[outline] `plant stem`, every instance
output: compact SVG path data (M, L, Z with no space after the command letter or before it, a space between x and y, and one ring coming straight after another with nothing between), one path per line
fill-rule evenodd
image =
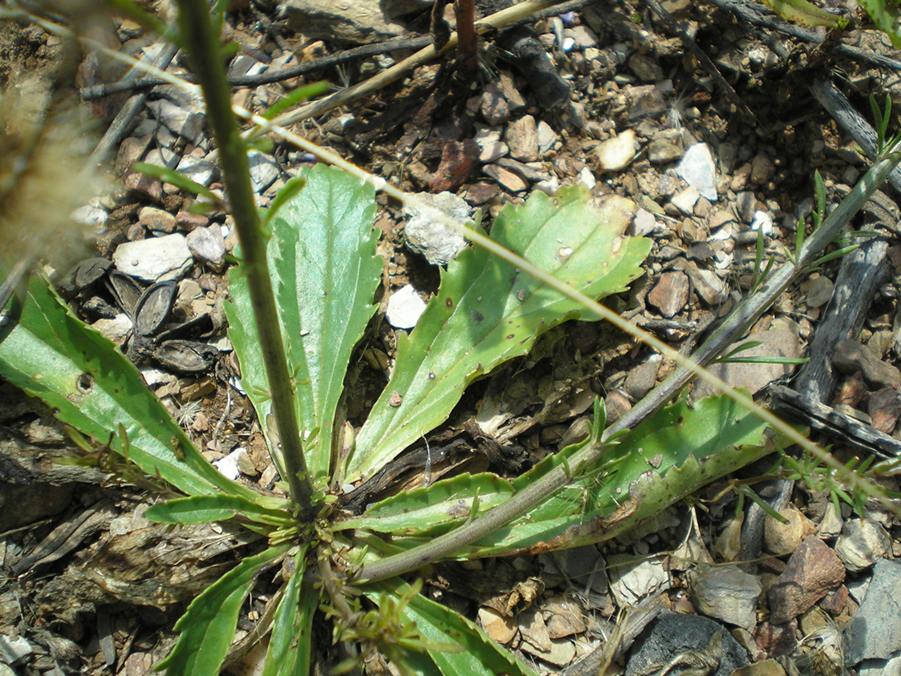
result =
M568 483L585 468L599 460L605 448L603 443L590 443L575 454L568 462L554 468L501 504L466 524L417 547L364 566L357 575L358 582L362 584L377 582L397 576L460 552L468 545L478 541L531 510Z
M477 35L474 24L475 20L474 0L455 0L454 5L456 20L456 30L458 37L458 55L462 72L469 76L474 76L478 69Z
M206 113L218 147L222 173L242 251L257 330L271 391L273 413L282 447L282 458L290 493L299 507L301 521L308 521L314 512L313 489L305 463L294 402L294 394L288 369L273 291L271 285L266 251L267 242L261 228L255 197L251 184L246 150L232 107L218 36L213 33L208 4L203 0L179 0L179 23L183 41L187 46L196 75L201 84L206 102Z

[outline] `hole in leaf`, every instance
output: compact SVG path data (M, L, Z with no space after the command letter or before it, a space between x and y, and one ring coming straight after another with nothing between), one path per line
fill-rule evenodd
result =
M93 377L88 373L82 373L78 378L76 382L77 389L82 393L89 393L93 385Z

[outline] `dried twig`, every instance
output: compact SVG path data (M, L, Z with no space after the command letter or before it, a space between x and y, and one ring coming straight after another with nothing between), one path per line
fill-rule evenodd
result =
M742 22L755 26L775 30L785 35L808 42L819 44L824 41L824 37L806 28L782 21L769 12L765 7L750 0L708 0L714 5L733 14ZM834 48L836 52L846 57L878 67L901 72L901 61L872 52L872 51L849 45L838 43Z

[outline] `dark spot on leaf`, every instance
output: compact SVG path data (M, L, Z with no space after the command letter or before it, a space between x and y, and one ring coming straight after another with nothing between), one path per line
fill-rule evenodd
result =
M430 380L434 380L436 377L435 373L430 371L428 374L428 379Z
M445 300L445 305L448 309L453 307L453 302L451 298L447 297Z
M78 378L76 382L77 388L80 392L85 393L89 393L93 385L93 377L88 373L82 373Z
M481 312L477 311L474 311L472 315L474 321L476 322L480 322L484 320L484 316Z
M514 338L514 334L510 333L512 334L508 334L506 337L507 340L510 340Z

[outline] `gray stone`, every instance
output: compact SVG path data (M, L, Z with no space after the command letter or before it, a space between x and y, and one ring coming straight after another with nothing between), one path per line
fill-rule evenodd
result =
M635 236L642 236L649 235L657 229L658 225L655 216L650 212L640 207L634 215L629 234Z
M509 150L508 146L500 140L501 134L499 130L483 127L478 129L475 135L475 140L480 150L479 161L485 164L489 164L506 155Z
M487 123L493 126L497 126L506 123L510 116L510 106L496 83L490 82L485 86L480 103L480 112Z
M891 538L887 532L880 524L868 519L853 519L846 522L840 535L835 544L835 550L847 570L851 572L860 572L870 567L878 560L891 553Z
M279 176L279 169L273 158L259 151L253 150L248 153L251 179L255 191L259 194L263 193L266 189L274 183Z
M190 268L193 260L184 236L177 233L170 235L123 243L113 252L112 261L117 270L136 278L150 282L180 279Z
M226 251L221 229L219 225L215 224L204 228L197 228L188 233L186 239L188 248L196 260L205 263L218 271L223 266Z
M537 131L537 136L539 153L543 156L552 150L553 150L558 138L556 132L543 120L538 122Z
M806 305L810 308L816 308L826 304L831 299L834 283L827 277L820 276L811 280L807 287Z
M463 199L449 192L442 192L434 195L429 193L418 193L417 197L426 204L424 209L404 207L404 213L406 220L404 231L407 247L422 255L433 265L444 265L457 256L466 246L466 242L462 235L448 228L433 215L436 211L444 213L456 220L465 222L472 217L472 209Z
M655 385L657 372L660 364L660 358L652 356L644 362L633 368L629 371L624 383L623 388L630 397L635 401L640 400Z
M664 79L664 74L660 65L649 55L635 52L628 59L627 64L630 70L640 79L645 82L655 82Z
M434 0L382 0L381 4L384 12L387 17L394 18L431 8Z
M802 354L797 324L783 317L775 320L768 330L749 335L745 341L760 341L759 345L741 352L739 356L746 357L760 357L771 356L797 358ZM716 375L732 386L746 388L753 394L759 391L771 382L790 374L795 367L787 364L746 363L713 364L709 369ZM694 394L695 400L714 393L714 389L705 382L698 382L695 387Z
M716 173L713 157L708 146L703 143L698 143L688 147L677 168L677 174L704 197L713 202L717 201L716 180Z
M565 30L565 35L572 38L576 49L583 50L597 46L598 42L598 38L591 29L583 24Z
M285 18L293 29L309 38L328 39L357 44L376 42L402 36L406 30L403 25L390 20L384 15L380 0L286 0L279 3L279 16Z
M218 168L215 163L209 161L203 158L194 157L190 155L182 158L178 164L176 169L193 181L207 187L218 176Z
M714 676L729 676L737 669L748 664L745 650L729 633L726 628L714 621L703 617L664 611L656 621L643 631L635 643L625 670L626 676L637 676L641 674L660 673L678 656L690 651L700 651L719 661L711 670L697 671ZM690 673L687 669L677 669L665 673Z
M109 218L109 213L103 208L95 205L88 204L74 210L70 215L73 221L83 225L92 226L105 226Z
M861 372L867 383L876 388L891 387L896 389L901 387L901 371L893 365L883 361L868 347L852 339L848 339L838 342L832 357L833 364L841 371L845 373Z
M673 130L665 130L655 135L647 147L648 158L652 163L659 164L663 164L675 161L681 158L684 151L681 131Z
M536 161L539 156L539 151L536 119L530 115L525 115L517 120L510 122L505 133L505 140L510 149L510 154L514 159L526 162Z
M192 109L165 99L160 99L146 103L163 125L173 133L196 144L200 141L203 133L204 114L202 109Z
M756 576L746 573L734 565L720 566L704 566L695 574L691 576L692 597L699 611L706 615L743 628L752 631L757 624L756 615L757 602L762 590L760 582Z
M884 559L876 564L866 595L857 613L845 630L845 648L846 666L850 667L864 660L873 659L884 659L901 650L901 561Z

